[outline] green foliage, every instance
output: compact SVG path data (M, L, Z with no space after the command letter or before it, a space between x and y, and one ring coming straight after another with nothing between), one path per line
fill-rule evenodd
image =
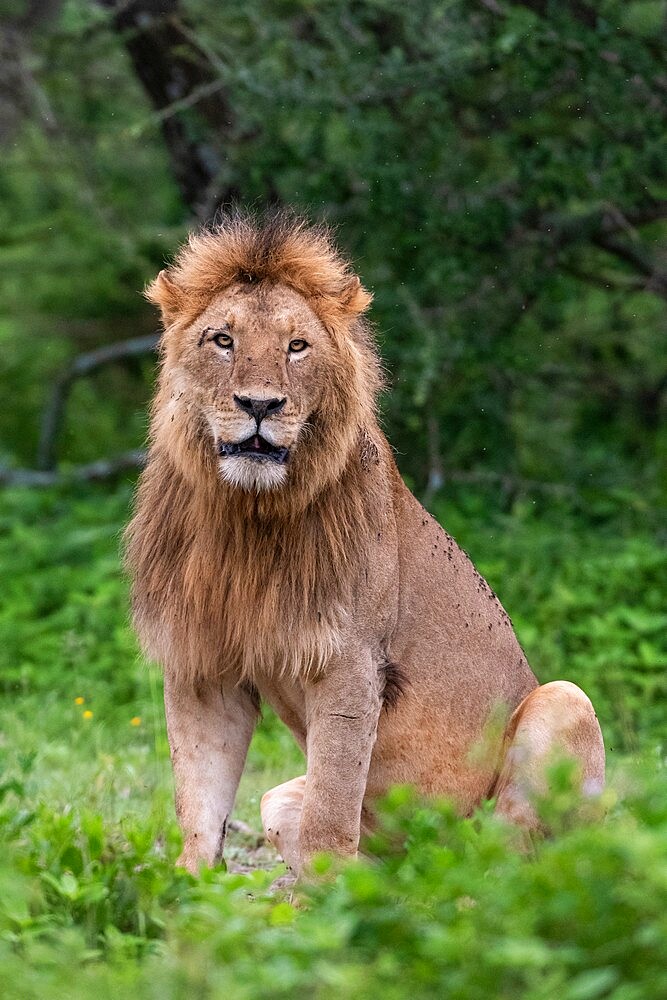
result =
M326 856L317 860L318 881L301 887L294 902L268 891L274 873L259 870L249 875L206 872L197 881L174 869L175 838L159 844L156 824L143 818L126 821L121 835L108 828L100 817L76 806L68 816L54 815L43 805L35 817L25 813L23 785L2 789L3 859L0 863L0 961L11 998L78 997L201 998L322 997L385 995L390 998L450 996L585 1000L596 998L659 1000L667 987L667 822L665 774L633 769L624 774L631 789L621 803L610 792L587 823L567 824L557 837L521 855L511 843L511 834L486 811L461 820L446 803L421 803L409 789L395 788L383 806L381 830L367 846L374 859L334 867ZM569 808L567 773L561 773L560 815Z
M45 674L50 691L54 683L76 696L86 684L112 688L111 700L126 703L136 692L136 683L127 667L136 658L136 648L127 626L127 598L119 560L120 532L129 512L130 492L99 493L96 502L94 495L54 494L25 490L3 493L0 502L0 556L5 596L0 614L1 684L6 691L41 688ZM21 553L20 566L16 562L17 552Z
M235 191L246 204L279 200L331 220L375 295L374 312L394 386L384 408L403 471L421 489L440 469L473 470L515 481L562 482L604 508L610 491L630 485L653 503L665 492L655 452L665 441L664 279L658 272L665 227L656 208L667 192L664 97L664 3L605 0L604 5L505 2L484 4L338 0L332 3L251 1L240 6L181 0L197 57L214 69L232 121L224 135L207 120L199 100L153 112L135 77L123 43L98 5L69 0L59 18L29 39L35 98L0 167L2 292L0 315L14 318L3 338L9 384L0 424L4 456L29 462L40 397L63 358L79 348L152 328L156 320L137 293L183 236L189 221L179 202L165 148L165 123L178 128L220 162L217 191ZM63 455L77 461L141 442L144 393L126 377L127 388L105 381L75 397ZM608 227L631 251L620 256L599 243ZM35 336L47 351L33 352Z
M242 5L183 0L178 12L198 61L212 65L233 121L227 130L211 128L197 95L155 114L103 5L69 0L23 31L41 5L10 2L3 71L18 87L0 163L0 380L0 464L33 464L40 412L56 375L77 352L155 329L156 319L139 293L191 225L174 181L164 137L173 123L221 164L217 185L247 203L280 200L332 221L375 296L373 313L392 380L383 415L403 473L465 547L503 600L539 679L568 678L583 685L597 707L612 764L609 793L581 814L574 807L568 768L553 770L551 797L540 806L558 835L522 854L488 808L461 820L447 803L424 804L405 788L390 793L369 860L343 866L319 859L320 882L300 888L296 901L269 891L275 857L241 832L231 833L228 864L254 869L250 875L218 870L193 879L172 867L178 852L159 673L141 664L128 620L128 597L118 553L131 498L129 485L0 493L0 981L7 1000L123 1000L412 997L651 1000L667 996L667 783L663 763L666 707L664 468L657 457L665 447L664 220L656 209L667 193L664 98L664 2L446 2L252 0ZM63 462L85 461L142 443L154 366L133 361L76 384L59 444ZM304 770L302 754L269 710L255 733L236 814L257 830L260 792Z

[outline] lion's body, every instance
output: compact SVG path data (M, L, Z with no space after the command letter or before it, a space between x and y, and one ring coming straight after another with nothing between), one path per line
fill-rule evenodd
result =
M367 806L395 783L412 783L425 793L452 796L466 813L491 791L496 775L497 760L471 761L468 754L480 741L496 707L511 712L537 684L518 643L509 619L494 594L458 546L414 499L393 469L393 461L387 447L383 459L391 464L390 476L369 474L368 496L380 500L379 484L390 478L391 487L374 549L369 554L368 578L350 611L376 652L373 663L383 687L388 664L388 681L398 689L389 693L380 716L367 782ZM260 694L292 730L305 751L307 726L303 687L298 678L267 675L254 678Z
M274 830L273 839L293 864L321 846L347 853L356 849L364 805L370 818L373 800L396 782L411 782L425 793L450 795L466 813L492 792L503 771L503 732L486 754L472 754L497 709L511 714L537 686L501 604L461 550L406 490L374 413L380 372L369 332L359 315L370 301L323 235L282 219L263 229L241 219L192 242L168 277L158 279L151 292L165 315L164 364L153 416L153 443L129 534L128 560L134 574L135 621L146 651L165 665L168 722L177 782L177 803L186 838L183 860L192 867L219 854L260 695L288 725L308 756L308 777L289 793L298 803L293 844ZM595 752L583 775L600 780L600 757L593 712L569 690ZM257 399L274 407L276 415L249 424L245 411ZM250 436L268 457L238 455Z

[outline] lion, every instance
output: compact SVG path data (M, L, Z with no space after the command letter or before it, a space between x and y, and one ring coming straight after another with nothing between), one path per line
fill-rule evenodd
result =
M540 825L532 797L545 789L545 762L556 749L575 758L584 792L603 788L605 760L601 731L591 702L577 686L564 680L538 686L500 601L450 535L425 511L402 480L375 411L384 375L366 314L372 299L325 229L283 212L260 218L238 212L193 235L145 292L162 313L161 369L152 411L149 457L138 487L135 513L127 531L127 561L133 580L133 619L144 652L164 668L165 707L183 849L178 863L193 872L222 858L228 821L262 700L269 704L292 732L307 758L307 773L263 795L261 810L266 836L297 874L319 850L352 857L374 820L374 803L395 783L410 783L426 796L448 796L464 815L493 797L498 815L532 830ZM493 753L472 754L501 705L508 721Z

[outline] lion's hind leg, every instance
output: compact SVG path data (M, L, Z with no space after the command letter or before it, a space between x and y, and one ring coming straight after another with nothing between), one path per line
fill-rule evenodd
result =
M578 763L582 795L598 795L604 787L605 767L605 751L600 727L591 702L581 689L567 681L555 681L536 688L522 701L513 714L508 725L506 750L499 777L495 787L497 814L529 830L538 830L542 826L533 805L533 799L548 794L547 771L554 758L572 758Z
M275 787L263 795L260 807L262 821L266 838L275 848L288 866L297 872L299 868L299 830L306 779L305 774Z

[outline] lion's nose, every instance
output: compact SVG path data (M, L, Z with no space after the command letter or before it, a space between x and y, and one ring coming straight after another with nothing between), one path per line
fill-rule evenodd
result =
M252 416L256 421L258 426L263 419L267 416L279 413L283 408L286 402L286 398L253 398L234 395L234 400L236 405L245 412Z

